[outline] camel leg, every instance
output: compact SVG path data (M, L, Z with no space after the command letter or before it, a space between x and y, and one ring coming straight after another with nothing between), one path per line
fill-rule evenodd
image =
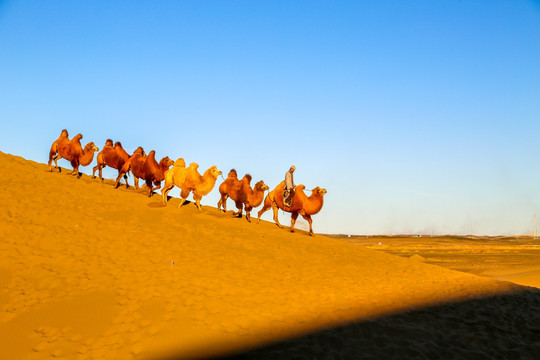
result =
M219 212L221 209L221 208L223 201L222 202L223 196L221 196L217 204L217 208Z
M99 167L99 177L101 181L102 183L103 181L102 169L105 167L104 163L103 165Z
M230 196L226 195L225 196L223 203L223 206L224 212L227 212L226 201L229 197Z
M55 164L55 168L58 169L58 172L61 172L61 168L58 166L57 161L58 160L62 158L58 155L60 154L56 154L53 159Z
M223 212L227 212L226 203L227 198L228 200L228 196L227 194L223 194L220 199L218 203L218 210L221 210L221 207L223 207Z
M251 207L248 203L245 204L246 215L246 219L248 222L252 222L250 220L250 213L252 209L252 205Z
M181 190L180 196L181 200L179 205L178 208L182 207L184 203L187 199L187 198L191 192L191 190Z
M200 200L203 198L200 195L194 194L194 196L193 196L197 207L200 212L202 212L202 207L201 209Z
M165 182L164 186L161 191L163 200L163 203L166 204L168 200L167 195L174 186L174 183L171 183Z
M154 190L151 179L150 181L146 180L146 186L147 186L149 190L148 197L151 197L153 194L153 188Z
M125 173L123 177L124 179L126 184L124 185L126 185L126 189L129 188L128 179L127 173L126 175Z
M54 150L52 148L49 155L48 167L49 165L49 172L52 172L52 165L53 157L54 159L56 155L56 151L52 151Z
M139 187L139 183L138 185L139 178L138 178L134 176L134 181L135 187L138 191Z
M281 224L279 223L278 216L278 210L279 210L277 206L272 206L273 212L273 219L279 228L282 228Z
M301 214L303 218L307 221L308 221L309 225L309 235L311 236L315 236L312 229L312 220L310 215L303 213L305 214Z
M295 211L296 212L292 212L291 217L291 227L290 232L294 232L294 227L296 220L298 217L299 213Z
M262 208L258 213L257 223L261 222L260 221L260 219L263 213L267 211L272 206L270 206L265 203Z
M186 200L187 200L187 197L183 198L182 197L179 205L178 208L181 208Z
M79 166L79 164L77 163L72 163L73 169L70 173L67 174L70 175L76 175L78 179L79 177L80 179L80 175L78 170Z
M115 186L114 187L115 189L119 187L120 180L124 174L120 172L119 173L119 174L116 180Z
M235 204L238 210L238 211L233 213L233 217L236 217L241 218L242 216L243 207L243 203L239 202L236 202Z

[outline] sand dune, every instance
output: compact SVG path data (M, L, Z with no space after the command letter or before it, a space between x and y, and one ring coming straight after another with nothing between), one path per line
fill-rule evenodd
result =
M367 337L345 324L388 324L379 328L377 347L383 350L377 357L394 357L399 348L408 349L416 343L403 333L429 331L428 321L415 324L407 317L437 308L443 321L438 330L448 335L448 344L455 338L462 339L460 323L470 322L484 326L485 336L471 339L470 350L462 349L461 356L474 355L477 348L502 349L513 355L533 358L540 353L540 292L536 289L447 269L323 236L309 237L303 232L291 233L270 223L250 224L206 206L200 214L192 203L178 210L178 198L163 207L158 196L149 199L140 191L121 188L114 190L110 180L103 184L84 175L80 180L62 173L48 173L46 165L0 153L0 164L5 172L0 199L0 348L5 359L125 359L190 358L220 356L326 329L332 336L299 338L291 347L263 348L240 356L299 356L312 352L313 357L370 357L363 342ZM487 309L505 309L506 313L496 324L498 330L493 330L488 317L478 309L478 301L488 301ZM422 346L405 356L429 359L429 353ZM435 351L445 345L431 341Z

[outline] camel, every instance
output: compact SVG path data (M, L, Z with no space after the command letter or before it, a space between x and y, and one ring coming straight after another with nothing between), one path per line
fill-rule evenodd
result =
M250 214L252 209L257 207L263 202L264 196L265 191L270 189L261 179L260 181L256 183L254 188L252 190L249 186L246 190L247 197L247 201L245 204L246 216L247 222L251 222Z
M58 147L70 141L68 137L69 135L67 130L63 128L60 135L57 140L55 140L51 146L48 163L50 173L51 171L52 173L52 163L53 159L56 160L56 159L58 155ZM55 162L55 168L56 168L60 171L58 167Z
M49 170L52 171L51 160L54 160L56 168L61 172L60 166L58 168L57 160L63 158L69 161L74 169L68 174L72 175L76 174L80 179L79 166L87 166L92 162L95 152L99 151L99 148L95 146L93 142L87 143L83 149L80 142L83 137L83 134L77 134L73 139L69 140L67 130L62 130L60 137L52 144L49 156Z
M253 208L259 206L262 202L264 198L264 192L270 188L262 181L257 182L253 190L250 185L251 175L246 174L242 180L238 180L237 174L235 169L232 169L229 173L227 179L220 185L219 189L221 196L218 205L218 211L223 205L223 211L227 212L226 201L229 197L234 201L238 211L233 213L233 216L238 217L242 217L242 212L244 205L246 210L246 220L250 223L250 213Z
M312 228L312 221L311 216L317 214L322 208L324 200L323 197L327 193L326 189L317 187L312 190L312 194L309 197L304 193L305 185L299 185L295 188L295 192L291 207L285 207L283 203L283 196L285 185L282 181L277 187L266 196L263 207L258 213L258 219L257 221L259 224L261 215L272 207L274 215L273 218L278 227L282 227L278 220L278 208L291 213L291 227L290 231L294 233L294 226L299 213L309 224L309 235L314 236Z
M99 176L102 182L103 182L102 170L105 166L109 166L116 169L120 172L123 166L130 156L123 148L121 142L116 142L113 147L113 142L111 139L107 139L106 143L101 152L97 156L97 165L93 169L93 178L95 178L95 173L97 169L99 172ZM126 183L126 188L130 187L129 186L127 178L127 174L124 174L124 178Z
M138 147L134 152L124 164L119 171L119 173L115 184L115 188L118 188L120 179L125 176L130 171L132 172L134 179L134 184L136 189L139 189L138 180L144 176L143 166L146 159L146 155L142 147Z
M144 177L143 177L149 190L148 196L151 197L153 194L153 190L161 189L161 182L165 179L164 173L173 165L173 161L166 156L160 160L159 165L155 159L155 152L153 149L148 155L143 165ZM157 186L154 189L152 183Z
M202 211L200 200L212 190L214 186L218 176L222 174L215 165L206 170L204 174L201 176L197 169L200 166L196 163L191 163L189 167L185 168L185 161L180 157L174 164L174 166L165 173L165 183L162 191L163 202L167 204L167 194L175 185L181 189L180 197L182 198L178 207L181 208L185 201L191 192L193 192L193 197L199 211Z

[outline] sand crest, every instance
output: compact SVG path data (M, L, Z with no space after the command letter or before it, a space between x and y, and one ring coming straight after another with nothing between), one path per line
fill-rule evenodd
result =
M391 323L393 318L439 306L443 306L441 330L451 334L453 325L468 321L482 322L488 339L490 326L472 304L479 299L500 299L514 314L498 323L502 333L513 331L513 323L519 320L523 330L505 343L494 338L499 347L529 356L539 353L540 345L530 333L539 334L539 293L536 289L451 270L323 236L309 237L303 232L291 233L270 223L253 224L219 213L215 207L204 206L200 214L192 203L178 210L178 199L172 199L167 207L158 206L160 197L147 198L142 191L112 187L112 181L99 182L84 175L80 180L62 173L49 173L46 165L0 153L0 165L16 176L6 177L0 195L0 347L7 359L102 359L183 358L216 356L260 346L322 329L339 333L339 326L353 322L370 324L377 319ZM336 343L319 341L330 353L340 355L340 349L362 344L360 333L344 331ZM306 345L316 347L312 339L303 339L293 347L286 350L287 354L301 353ZM382 329L380 346L385 347L384 339L401 337L390 328ZM430 357L419 348L411 356ZM413 329L424 329L421 320ZM397 319L394 323L411 321Z

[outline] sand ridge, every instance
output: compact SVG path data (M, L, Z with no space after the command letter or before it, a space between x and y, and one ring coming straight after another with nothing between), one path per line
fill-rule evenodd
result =
M219 212L213 207L204 206L200 214L192 203L178 210L178 199L172 199L167 207L162 207L160 196L146 197L143 191L112 187L112 181L100 182L83 175L80 180L62 173L49 173L46 165L0 153L0 165L10 173L0 191L0 347L9 359L63 358L68 359L130 359L168 357L189 358L223 354L350 322L409 311L430 305L520 291L531 291L514 284L454 271L321 236L311 238L301 231L293 234L270 223L251 224Z

